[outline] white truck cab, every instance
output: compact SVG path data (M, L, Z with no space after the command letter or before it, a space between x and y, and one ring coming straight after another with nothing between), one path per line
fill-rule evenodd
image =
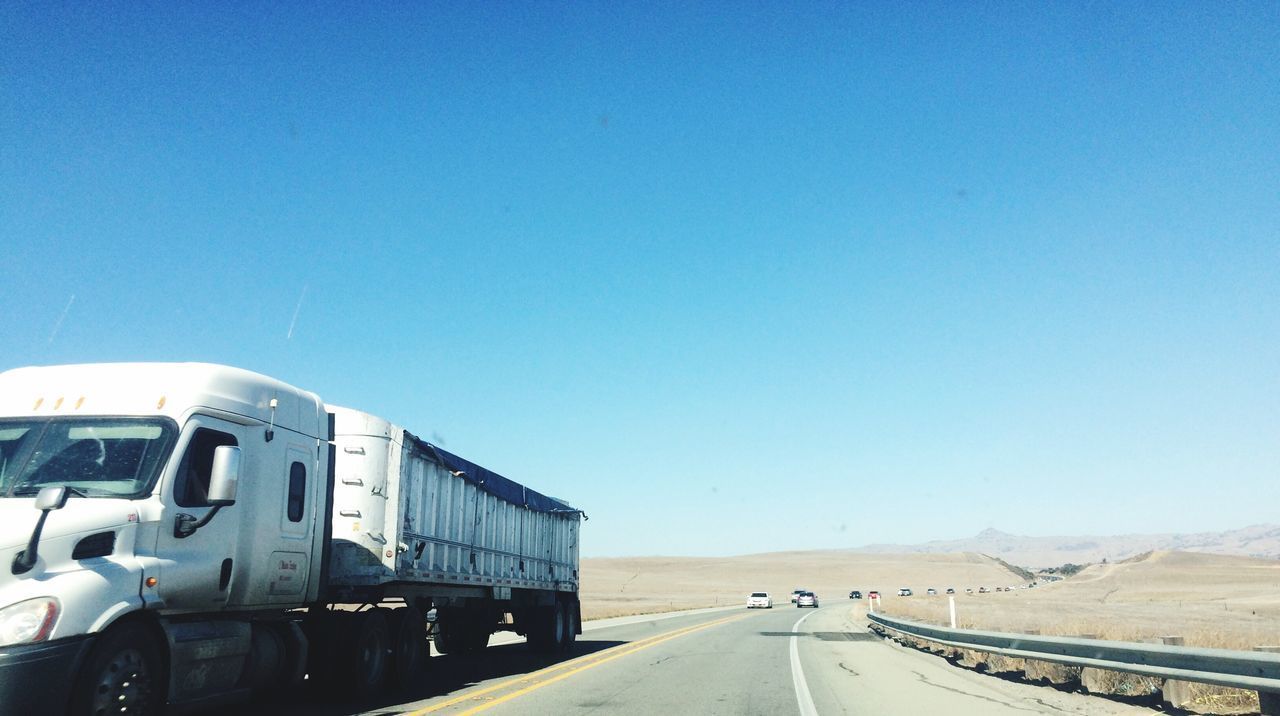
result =
M62 712L67 685L94 655L94 638L114 629L142 645L142 652L181 640L227 645L226 654L215 648L212 659L174 659L163 669L174 682L170 695L190 699L226 691L210 663L249 648L248 623L183 622L182 616L299 606L316 597L321 541L313 539L324 505L329 421L319 397L246 370L203 364L102 364L15 369L0 374L0 702L13 711ZM126 679L106 686L113 696L129 696ZM31 684L53 684L58 693L40 694ZM88 699L82 684L70 690L73 701ZM221 641L192 637L195 632L219 633Z

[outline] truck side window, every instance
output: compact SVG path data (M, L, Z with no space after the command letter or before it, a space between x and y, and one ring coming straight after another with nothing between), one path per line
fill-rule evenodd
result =
M177 505L185 507L200 507L209 506L207 499L208 488L212 469L213 455L216 447L225 445L232 446L238 445L235 437L229 434L206 428L198 428L194 434L180 464L174 486L174 498Z
M287 516L290 522L300 522L303 516L306 484L306 468L302 463L294 461L291 465L290 470L287 501Z

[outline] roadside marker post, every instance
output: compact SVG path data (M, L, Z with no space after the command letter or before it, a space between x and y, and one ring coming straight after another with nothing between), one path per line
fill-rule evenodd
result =
M957 628L956 623L956 613L955 596L949 596L950 627L953 629Z

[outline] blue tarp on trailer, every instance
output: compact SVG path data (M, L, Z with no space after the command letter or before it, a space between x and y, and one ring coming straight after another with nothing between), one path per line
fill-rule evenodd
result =
M413 440L415 445L439 464L452 472L461 474L465 479L474 483L482 490L496 496L505 501L541 512L582 514L582 512L559 500L549 497L421 439L406 432Z

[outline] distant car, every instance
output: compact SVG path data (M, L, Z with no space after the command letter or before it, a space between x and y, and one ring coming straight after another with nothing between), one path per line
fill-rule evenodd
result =
M819 604L818 599L814 593L807 591L798 594L796 604L798 608L809 607L818 608Z
M971 588L966 588L965 591L966 593L971 594L975 591Z
M926 595L929 596L936 596L938 593L936 589L934 588L928 588L926 591Z
M766 592L754 592L747 599L747 609L758 608L766 608L771 609L773 605L770 595Z
M802 589L794 589L790 596L790 600L792 603L796 603L799 595L803 593L808 590Z
M954 588L948 587L945 591L946 594L951 595L956 593Z
M979 588L978 593L982 594L983 593L987 593L990 591L984 586Z
M897 594L899 596L912 596L912 589L903 587L898 589Z
M862 599L862 592L858 590L854 590L849 593L849 599Z
M871 590L868 594L868 599L880 599L881 595L877 590Z

